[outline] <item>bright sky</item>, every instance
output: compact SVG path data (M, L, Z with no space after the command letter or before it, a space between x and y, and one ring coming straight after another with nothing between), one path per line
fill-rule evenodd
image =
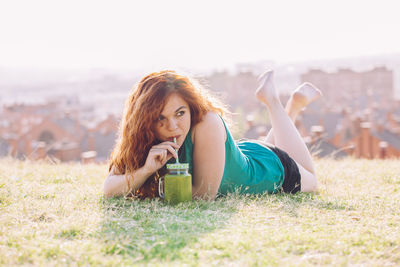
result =
M63 1L51 0L1 0L0 5L0 67L71 68L126 68L130 69L174 67L197 68L210 68L230 66L238 62L245 62L271 60L281 63L306 60L394 53L400 53L400 18L396 0L389 1L381 0L336 0L332 1L312 0L237 1L233 0L195 0L128 1L72 0Z

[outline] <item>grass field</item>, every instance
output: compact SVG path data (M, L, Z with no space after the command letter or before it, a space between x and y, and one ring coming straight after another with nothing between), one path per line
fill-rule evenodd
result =
M320 183L318 194L242 196L234 194L212 202L200 201L170 206L158 200L148 201L135 201L123 199L103 199L102 194L102 185L107 172L107 165L59 164L24 162L4 158L0 163L0 265L93 265L114 266L118 265L225 266L302 266L315 265L400 266L400 161L390 160L317 160L316 165Z

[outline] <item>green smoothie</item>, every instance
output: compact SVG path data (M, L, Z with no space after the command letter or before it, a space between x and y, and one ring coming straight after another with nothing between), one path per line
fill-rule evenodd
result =
M176 204L180 202L188 201L192 201L192 180L190 175L175 175L167 174L164 179L164 192L166 201L172 204Z
M171 204L176 204L180 202L188 201L192 201L192 178L188 170L188 164L186 163L176 164L167 164L168 174L164 178L164 199Z

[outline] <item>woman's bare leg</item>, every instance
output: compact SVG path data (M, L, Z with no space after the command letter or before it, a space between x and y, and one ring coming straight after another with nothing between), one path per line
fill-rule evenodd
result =
M305 107L311 103L319 98L322 94L320 90L311 83L306 82L302 84L298 87L296 89L291 95L285 107L286 111L293 123L295 122L298 115ZM274 135L273 134L273 127L267 135L265 142L275 145Z
M314 168L311 155L309 152L307 147L291 119L283 107L274 86L273 79L273 71L267 71L260 79L260 85L256 91L256 95L259 101L266 105L269 112L272 126L274 130L274 135L275 145L289 154L296 162L299 168L302 179L301 180L301 185L302 191L312 191L316 190L317 184Z

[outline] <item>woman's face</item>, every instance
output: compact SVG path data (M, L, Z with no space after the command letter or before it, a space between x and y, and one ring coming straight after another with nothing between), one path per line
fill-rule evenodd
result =
M180 146L182 145L190 128L191 124L191 117L189 105L187 103L179 94L175 93L169 96L163 109L155 125L156 136L161 142L168 141L173 141L175 136L177 140L177 144Z

